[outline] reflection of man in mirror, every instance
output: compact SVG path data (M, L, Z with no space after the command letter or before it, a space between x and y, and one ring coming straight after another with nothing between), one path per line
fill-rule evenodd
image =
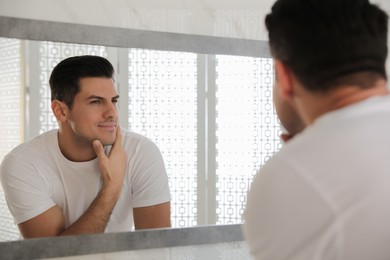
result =
M159 150L150 140L140 135L119 128L117 104L119 97L113 78L114 69L108 60L97 56L79 56L65 59L54 68L50 78L52 101L52 110L59 124L59 129L49 131L17 147L6 156L2 162L0 175L8 206L24 238L65 235L72 235L93 233L130 231L134 223L135 229L170 227L170 195L167 176L163 160Z
M253 180L248 196L245 214L244 232L251 253L255 259L345 259L364 260L368 259L383 260L390 259L389 241L390 237L390 228L388 224L390 217L390 98L385 67L387 47L388 16L382 9L366 0L277 0L265 20L269 35L269 43L275 62L275 106L282 123L289 129L295 129L289 120L297 116L304 122L305 129L290 140L263 166Z

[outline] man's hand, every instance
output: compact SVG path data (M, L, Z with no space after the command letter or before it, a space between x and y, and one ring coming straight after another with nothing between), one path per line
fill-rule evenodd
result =
M103 146L99 140L94 140L93 145L95 152L98 158L98 162L100 171L103 181L103 185L102 189L107 189L111 192L116 192L119 194L115 194L119 197L120 192L122 187L125 174L126 164L126 154L123 148L122 143L122 137L120 127L117 127L116 138L115 143L114 143L108 156L104 152Z
M286 143L287 142L295 136L292 134L286 133L282 133L280 136L281 140Z

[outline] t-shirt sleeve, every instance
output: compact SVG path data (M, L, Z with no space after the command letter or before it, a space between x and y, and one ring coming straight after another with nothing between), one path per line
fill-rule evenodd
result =
M131 175L132 197L134 208L156 205L170 201L171 198L170 193L167 174L163 159L159 149L153 142L148 139L141 141L137 148Z
M19 224L28 220L44 212L55 205L55 203L52 199L49 186L42 175L40 175L38 170L29 162L12 155L5 157L0 168L0 179L4 192L7 204L16 224Z

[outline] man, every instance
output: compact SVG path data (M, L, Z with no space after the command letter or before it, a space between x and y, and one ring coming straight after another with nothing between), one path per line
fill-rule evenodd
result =
M0 175L8 206L24 238L109 232L130 231L133 225L138 229L165 227L170 227L170 196L167 177L162 157L157 147L151 141L140 135L122 130L119 128L117 103L119 98L113 79L114 69L107 59L96 56L79 56L65 59L54 68L49 81L51 89L52 110L59 124L59 129L47 132L17 147L6 156L2 162Z
M277 0L265 20L269 35L270 48L275 61L275 103L286 102L289 106L283 106L277 111L282 122L289 120L289 113L295 113L304 121L305 129L285 144L279 152L262 167L252 183L247 202L244 230L251 254L257 259L275 260L284 259L326 259L381 260L390 259L390 228L388 224L390 217L390 97L386 81L385 62L387 54L387 38L388 16L380 8L366 0Z

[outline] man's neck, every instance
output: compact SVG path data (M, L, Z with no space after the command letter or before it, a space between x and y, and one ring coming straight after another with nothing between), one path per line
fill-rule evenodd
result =
M313 93L302 89L300 90L301 94L295 98L298 108L306 125L309 125L322 115L327 113L362 101L368 98L376 96L383 96L389 94L389 90L387 87L387 82L384 80L378 80L371 88L363 88L356 86L341 86L334 90L324 93Z
M96 154L93 149L92 144L92 143L89 144L77 141L78 140L73 140L65 133L67 132L60 128L58 132L58 143L60 150L64 157L71 161L78 162L82 162L89 161L95 158L96 158Z

